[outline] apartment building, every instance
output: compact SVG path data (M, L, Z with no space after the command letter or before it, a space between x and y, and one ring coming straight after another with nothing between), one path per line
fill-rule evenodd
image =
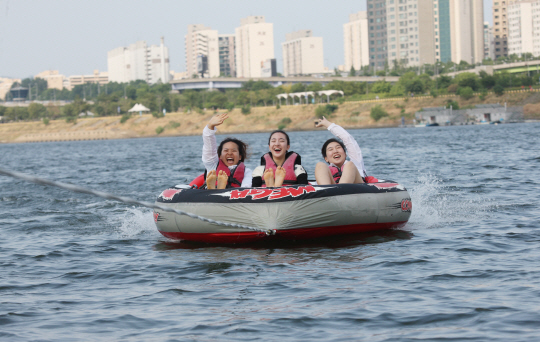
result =
M107 72L99 72L99 70L94 70L92 75L77 75L69 76L69 85L68 90L72 90L75 86L79 85L83 85L87 83L96 83L102 85L106 85L109 81L109 77Z
M148 46L146 41L139 41L126 47L119 47L108 52L108 67L109 81L114 82L128 82L136 80L145 80L148 84L153 84L160 81L166 83L168 82L170 77L169 70L169 54L168 49L164 44L164 39L162 36L160 46L154 45Z
M47 70L35 75L35 78L39 78L43 79L47 81L47 88L50 89L56 89L61 90L64 88L66 79L64 75L60 75L58 70Z
M323 39L322 37L313 37L312 30L301 30L286 35L286 41L282 43L283 63L283 68L284 76L294 76L319 74L324 72Z
M219 64L220 76L236 77L235 52L236 52L235 45L235 34L223 34L218 36L219 56Z
M493 0L492 10L493 14L493 23L494 51L493 51L495 59L508 56L508 29L507 6L510 0Z
M235 56L236 62L236 69L237 77L252 78L261 77L261 71L266 60L274 59L274 48L273 27L273 23L266 23L264 16L251 16L246 18L241 19L241 26L235 29L235 34L236 52Z
M355 70L359 70L364 66L369 65L369 41L368 24L367 11L361 11L349 15L349 22L343 25L344 35L344 52L345 62L344 67L348 72L352 66Z
M450 18L451 46L452 61L456 63L463 61L473 64L482 62L484 55L483 1L473 0L449 0Z
M434 4L433 0L368 0L368 22L370 65L378 70L398 62L406 66L413 66L434 63L436 58L435 43L435 33Z
M196 25L188 25L188 33L185 37L186 70L189 76L197 75L201 77L219 77L220 73L219 48L218 31L197 23Z
M493 35L492 33L493 29L489 24L489 22L484 22L484 59L494 59L494 47L493 43L494 43Z
M520 1L510 2L507 8L508 34L507 36L508 54L509 55L515 54L519 56L525 53L533 53L534 47L533 9L533 4L540 2L537 0L524 0ZM537 9L537 6L535 6L535 13Z

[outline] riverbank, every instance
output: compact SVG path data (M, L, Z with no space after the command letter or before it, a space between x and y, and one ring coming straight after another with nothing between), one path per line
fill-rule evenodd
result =
M164 118L155 118L149 114L132 116L126 122L121 122L121 116L89 118L80 118L74 123L68 123L64 120L51 120L47 125L41 121L0 124L0 143L60 141L114 139L166 136L200 135L203 127L215 112L208 110L201 113L188 112L168 113ZM535 113L540 113L540 93L523 93L506 94L500 97L490 94L482 101L477 97L467 100L463 100L456 96L391 99L375 101L347 102L339 105L338 109L332 114L330 120L346 128L398 127L403 116L407 123L412 123L415 112L424 107L446 106L448 100L458 101L460 108L486 103L502 103L507 102L509 106L524 106L525 118L534 119L540 117ZM315 112L318 105L294 105L296 106L268 107L253 107L250 114L244 115L238 107L230 113L230 118L218 129L221 134L228 134L271 131L280 127L291 131L314 130ZM370 116L371 107L381 105L390 115L375 122Z

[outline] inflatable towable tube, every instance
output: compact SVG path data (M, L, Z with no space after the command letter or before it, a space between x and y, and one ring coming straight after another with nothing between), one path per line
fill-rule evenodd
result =
M297 240L358 233L402 227L407 223L411 214L412 204L409 194L404 187L394 182L381 180L377 183L357 184L313 185L298 185L275 188L241 188L217 190L207 190L191 189L187 186L170 188L162 192L157 199L157 204L218 221L239 224L266 230L275 230L275 235L269 236L262 232L224 226L206 222L186 216L159 210L154 210L154 218L157 228L162 235L171 239L213 243L245 243L268 239L284 239Z

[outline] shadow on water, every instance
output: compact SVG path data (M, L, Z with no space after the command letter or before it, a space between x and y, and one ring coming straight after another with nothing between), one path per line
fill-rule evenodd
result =
M254 243L244 244L213 244L184 241L174 241L170 240L159 242L153 246L154 250L159 251L164 251L180 249L195 249L219 247L225 247L233 249L250 249L254 250L269 249L293 249L316 248L330 248L334 249L389 242L399 240L408 240L413 238L413 233L409 231L397 229L383 231L354 234L343 236L329 237L299 241L297 240L284 240L270 239Z

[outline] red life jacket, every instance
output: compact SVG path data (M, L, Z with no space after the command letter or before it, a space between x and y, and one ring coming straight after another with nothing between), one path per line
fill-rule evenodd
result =
M224 171L228 176L228 180L226 188L235 187L240 187L244 178L245 170L245 164L241 161L231 173L231 171L228 166L223 163L220 159L216 168L216 175L218 175L220 171ZM206 171L204 177L206 180ZM216 180L216 187L217 185L217 178Z
M342 175L343 168L345 164L345 163L338 169L336 166L332 165L329 166L330 170L335 182L338 183ZM364 176L366 177L362 177L365 183L374 183L379 182L377 181L379 180L372 176Z
M283 184L296 184L297 178L295 172L295 162L298 154L292 151L289 156L285 160L282 166L286 170L286 174ZM270 153L267 153L263 155L262 161L264 157L265 170L272 168L275 176L277 166L272 157ZM262 178L262 187L266 187L265 181L263 176Z
M342 175L343 168L345 164L345 163L340 167L342 168L337 168L336 166L332 165L329 166L330 170L335 182L338 183Z

